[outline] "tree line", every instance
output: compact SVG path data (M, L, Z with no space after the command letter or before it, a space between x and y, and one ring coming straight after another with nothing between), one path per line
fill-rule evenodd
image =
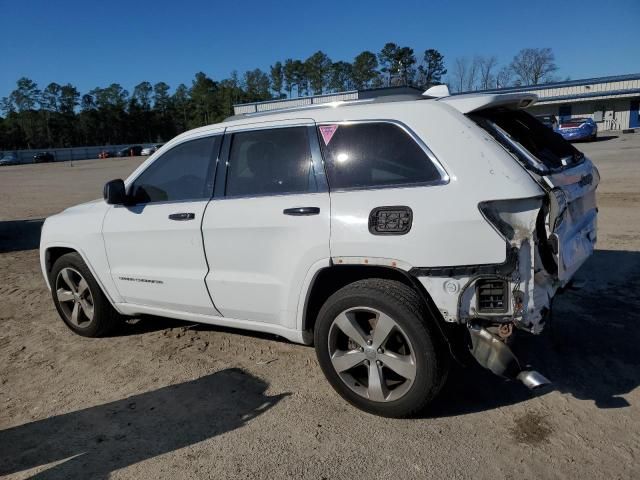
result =
M97 87L83 94L72 84L61 85L53 82L42 89L31 79L24 77L19 79L15 90L0 100L0 149L47 148L142 142L161 142L191 128L218 122L233 114L233 104L389 86L410 85L425 89L434 85L445 83L455 92L517 85L533 85L550 81L557 68L551 48L525 49L519 52L510 63L499 68L497 57L456 58L448 76L443 55L437 49L426 49L417 56L412 48L389 42L378 52L362 51L351 61L332 61L326 53L319 50L304 60L291 58L271 64L268 73L258 68L240 75L234 70L228 78L216 81L199 71L189 86L180 83L174 90L165 82L141 82L130 92L117 83L104 87Z

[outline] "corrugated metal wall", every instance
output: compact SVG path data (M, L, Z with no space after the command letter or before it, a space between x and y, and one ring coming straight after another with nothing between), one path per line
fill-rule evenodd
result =
M631 80L612 82L594 83L595 84L552 88L537 88L529 90L537 94L542 101L545 98L551 97L571 95L591 94L599 92L609 92L614 91L636 89L640 88L640 79L637 79Z
M558 102L537 104L528 109L533 115L550 114L558 116L560 107L564 105L571 105L571 117L589 117L594 118L596 112L603 111L602 120L596 122L599 130L620 130L629 128L630 118L630 109L632 98L614 99L610 99L595 100L576 102Z

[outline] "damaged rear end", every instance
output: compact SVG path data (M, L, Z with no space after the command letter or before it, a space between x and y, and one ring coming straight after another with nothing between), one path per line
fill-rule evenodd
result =
M595 192L599 181L599 174L593 163L569 143L522 109L522 101L505 105L493 105L464 113L482 128L514 158L540 186L544 194L537 197L494 201L489 198L477 205L483 216L506 241L506 261L500 265L479 265L469 272L459 296L455 321L467 324L471 339L471 352L481 365L502 376L519 379L531 389L550 382L537 372L523 369L508 345L516 330L537 334L542 332L549 318L552 300L558 291L570 283L575 273L593 252L596 240L597 209Z

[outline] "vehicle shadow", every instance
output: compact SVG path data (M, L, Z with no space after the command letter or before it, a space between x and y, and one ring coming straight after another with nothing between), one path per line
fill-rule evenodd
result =
M142 316L133 318L117 328L110 336L118 337L123 336L143 335L149 333L161 330L180 328L187 328L191 331L202 332L212 332L227 333L239 336L260 339L265 339L271 341L285 343L292 343L283 337L274 334L256 331L246 330L223 326L200 323L194 323L190 321L173 319L151 315L144 315Z
M0 253L20 251L36 249L39 247L41 230L43 224L45 220L43 217L39 219L30 219L20 220L0 221Z
M184 327L190 327L193 323L166 317L149 316L145 315L128 319L119 325L107 336L114 337L121 337L141 335L161 330Z
M239 369L227 369L195 380L162 388L116 401L36 421L0 431L0 477L56 462L63 461L30 477L41 479L94 478L107 478L112 472L144 460L168 453L241 427L279 402L286 394L271 396L264 395L269 384Z
M531 392L518 382L504 380L473 364L466 368L454 367L442 393L425 414L429 417L443 417L485 411L516 403L555 390L582 400L592 400L599 409L628 407L629 403L623 396L640 386L640 356L637 349L640 344L640 252L597 250L576 275L576 283L585 282L579 290L567 290L554 301L552 321L542 336L520 335L514 349L523 365L529 364L552 381L553 385L543 390Z
M596 142L600 142L607 141L609 140L618 138L618 136L614 135L604 135L602 136L598 136L593 140L591 141Z

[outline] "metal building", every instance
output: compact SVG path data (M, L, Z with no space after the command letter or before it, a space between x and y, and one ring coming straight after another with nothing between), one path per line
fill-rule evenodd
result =
M529 109L533 114L552 114L561 118L584 117L592 117L597 124L599 130L621 130L631 128L640 128L639 106L640 102L640 74L623 75L558 82L535 86L503 88L483 91L488 93L531 92L537 94L539 98L538 102Z

